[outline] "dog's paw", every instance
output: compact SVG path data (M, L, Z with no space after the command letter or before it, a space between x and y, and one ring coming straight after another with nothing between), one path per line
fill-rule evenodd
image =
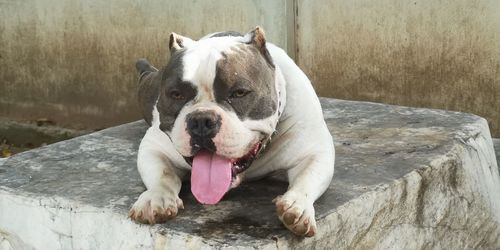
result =
M305 236L310 237L315 235L317 229L316 225L314 208L312 202L307 200L305 197L292 193L288 192L283 195L284 196L279 196L272 201L275 202L277 213L279 218L286 227L295 234L299 236Z
M129 212L129 217L132 219L141 223L150 224L163 223L170 219L174 218L177 214L179 209L183 209L183 203L181 199L176 195L163 191L155 191L147 190L141 194L137 201L133 205Z

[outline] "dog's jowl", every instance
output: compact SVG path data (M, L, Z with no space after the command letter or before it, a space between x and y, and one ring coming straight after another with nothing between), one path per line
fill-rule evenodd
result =
M197 41L172 33L169 44L171 56L167 65L158 70L142 58L136 65L139 75L139 99L143 116L150 126L140 144L138 155L138 170L147 189L134 204L130 211L130 218L143 223L161 223L176 216L183 203L179 196L182 180L191 175L191 190L195 198L202 204L217 204L229 189L237 187L243 180L260 178L278 170L285 170L289 183L288 191L274 200L278 217L289 230L300 236L313 236L317 230L313 203L328 187L334 173L334 148L332 138L323 119L320 103L309 80L283 50L267 42L262 28L258 27L244 35L234 32L225 32L211 34Z

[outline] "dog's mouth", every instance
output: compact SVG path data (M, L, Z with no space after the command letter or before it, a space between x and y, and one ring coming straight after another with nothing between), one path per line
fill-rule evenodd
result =
M237 176L237 175L245 171L251 164L255 158L261 147L262 143L263 142L258 142L260 143L255 144L253 148L245 155L239 158L235 159L231 159L232 167L232 178L234 182ZM184 158L188 164L192 165L194 157L194 156L190 157L184 157ZM199 150L202 151L204 150Z
M253 146L246 155L236 159L230 159L216 154L207 150L201 150L192 157L186 157L186 161L192 165L191 176L191 190L196 199L201 203L206 204L214 204L218 203L229 189L238 185L240 181L239 174L246 170L251 164L257 155L261 147L262 143L260 142Z

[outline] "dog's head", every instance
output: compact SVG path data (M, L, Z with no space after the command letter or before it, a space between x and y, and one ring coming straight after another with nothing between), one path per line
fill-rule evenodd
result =
M283 80L266 47L266 40L262 28L258 27L245 35L233 33L215 33L197 41L172 33L169 44L171 57L167 65L150 77L144 73L156 70L144 60L137 63L142 82L156 93L156 98L149 108L143 109L146 120L150 119L153 126L159 126L161 130L168 134L178 152L192 163L192 191L201 203L217 203L241 171L247 167L262 145L263 141L269 138L274 131L279 118L281 107L279 87ZM154 113L149 116L148 109Z

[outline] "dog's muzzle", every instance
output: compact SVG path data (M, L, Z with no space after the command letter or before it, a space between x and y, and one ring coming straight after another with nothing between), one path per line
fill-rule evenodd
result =
M215 152L216 148L212 140L216 136L220 129L221 125L221 117L214 112L206 111L195 111L195 112L188 114L186 118L187 128L188 133L192 137L190 142L192 149L192 155L196 154L200 149L205 149L211 152Z
M220 116L213 111L207 110L198 110L190 113L186 116L186 129L191 138L190 140L192 157L185 157L186 161L191 164L191 190L196 199L203 204L215 204L219 202L227 191L232 187L236 187L241 181L240 174L246 170L251 164L263 147L263 143L268 141L268 139L262 139L249 146L248 151L242 156L238 158L229 158L225 156L217 154L217 147L212 139L220 132L222 120Z

